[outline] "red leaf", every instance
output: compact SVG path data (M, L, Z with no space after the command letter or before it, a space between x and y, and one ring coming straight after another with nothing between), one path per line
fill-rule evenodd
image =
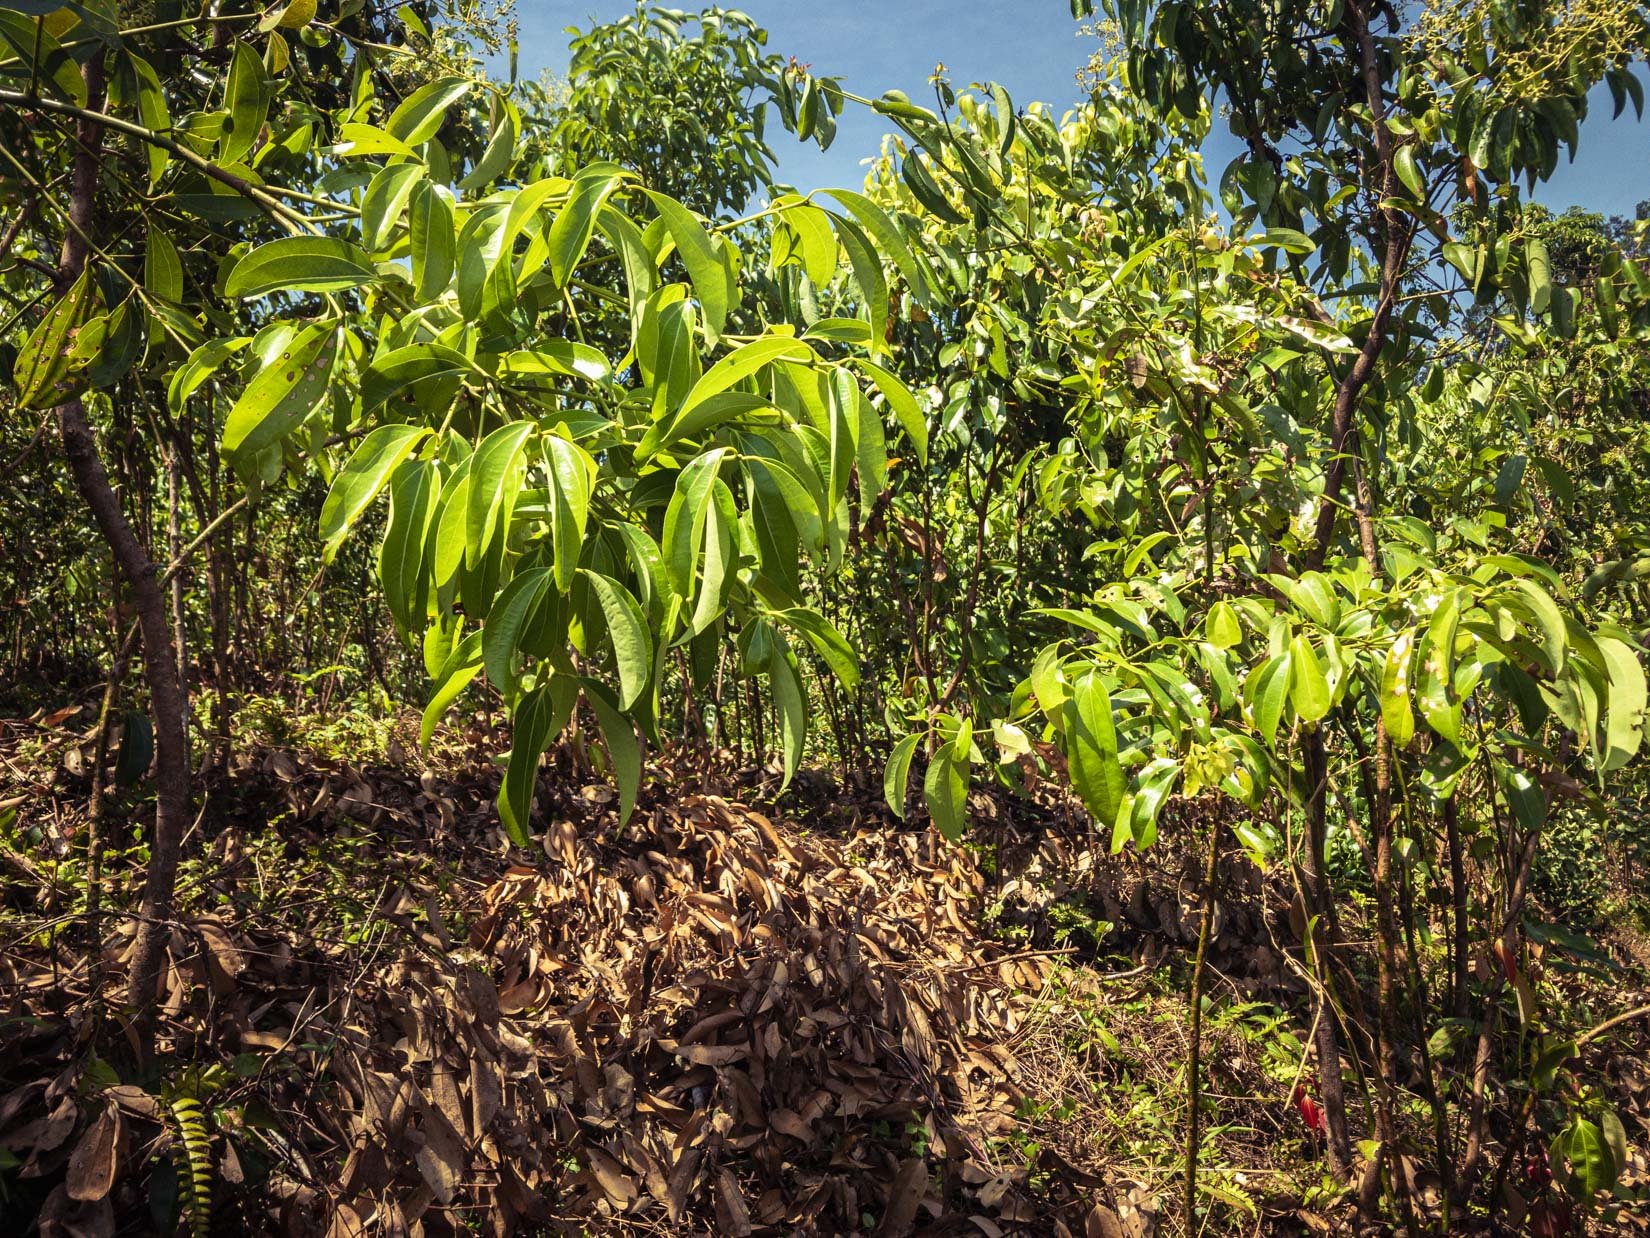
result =
M1315 1133L1323 1133L1325 1129L1324 1115L1322 1109L1313 1097L1302 1089L1297 1087L1292 1099L1306 1127Z

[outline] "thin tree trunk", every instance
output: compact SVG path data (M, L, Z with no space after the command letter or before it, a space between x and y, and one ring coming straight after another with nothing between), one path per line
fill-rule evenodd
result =
M180 692L183 698L183 713L186 743L188 738L189 712L188 694L189 690L186 614L183 575L181 571L173 575L170 584L170 596L173 630L176 643ZM180 481L181 467L177 447L174 442L167 452L168 482L168 563L178 563L182 554Z
M140 634L143 668L154 726L156 805L151 850L137 933L130 960L128 996L139 1046L152 1053L155 999L190 800L190 776L178 663L156 565L142 547L109 480L82 402L75 398L55 409L70 472L119 568L129 583ZM77 126L78 149L74 160L69 218L59 276L66 288L85 270L94 231L102 129L97 122L82 119ZM83 70L90 110L100 110L106 89L102 52L88 60Z
M1324 947L1335 939L1333 898L1325 863L1326 827L1327 756L1320 731L1306 735L1303 753L1310 796L1308 804L1308 834L1304 865L1309 905L1306 912L1318 919L1313 961L1318 983L1318 999L1322 1008L1317 1012L1315 1042L1319 1067L1319 1082L1325 1126L1327 1159L1331 1175L1345 1183L1351 1172L1351 1148L1341 1070L1341 1052L1331 994L1332 977Z

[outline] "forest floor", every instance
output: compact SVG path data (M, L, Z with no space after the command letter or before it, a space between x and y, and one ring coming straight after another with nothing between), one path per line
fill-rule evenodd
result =
M86 718L48 715L6 723L0 756L16 791L0 798L0 1231L90 1235L154 1232L326 1234L483 1232L1156 1235L1181 1232L1188 962L1198 923L1189 847L1114 856L1062 811L975 796L973 841L955 848L893 819L874 789L812 771L775 803L771 772L681 760L652 768L633 819L621 828L613 792L571 747L557 751L540 784L538 819L552 823L536 853L511 847L498 830L490 737L478 728L426 761L411 752L417 723L257 730L203 784L164 981L159 1057L141 1065L117 1018L130 923L113 913L92 933L84 914L85 874L73 846L86 827ZM1329 1233L1349 1228L1348 1205L1324 1178L1302 1048L1304 1003L1289 891L1240 860L1222 872L1208 967L1202 1167L1206 1233ZM1630 1184L1644 1182L1650 1065L1602 1043L1600 1068L1636 1129ZM107 860L105 907L133 902L142 850L116 837ZM1623 1002L1646 982L1623 946L1613 981ZM1165 839L1197 837L1205 822L1165 822ZM1415 1196L1436 1199L1439 1184L1415 1164Z

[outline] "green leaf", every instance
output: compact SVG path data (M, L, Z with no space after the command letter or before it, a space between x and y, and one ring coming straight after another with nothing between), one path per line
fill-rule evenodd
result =
M824 616L814 609L806 607L796 607L772 613L773 618L799 632L814 649L845 689L852 692L859 683L858 659L846 639Z
M1128 830L1137 848L1144 849L1156 842L1158 818L1181 771L1179 763L1170 757L1158 757L1148 764L1139 776L1137 788L1129 799L1126 813L1120 813L1118 825L1122 825L1125 815ZM1114 828L1113 851L1120 849Z
M266 117L271 95L268 79L261 57L249 43L237 38L227 80L225 102L228 114L223 125L223 135L220 141L220 161L227 164L241 162L253 148Z
M698 588L689 624L690 629L697 637L721 616L726 607L730 589L737 579L739 532L737 511L729 488L718 480L711 488L710 501L707 507L703 543L704 550Z
M1269 746L1274 746L1284 707L1288 697L1291 677L1290 658L1287 654L1269 659L1254 671L1249 682L1253 684L1252 701L1253 718L1256 728Z
M1600 634L1597 643L1609 676L1608 709L1604 749L1599 769L1605 772L1625 767L1636 754L1642 742L1647 700L1646 677L1637 652L1632 645L1617 637Z
M64 295L55 301L25 341L14 366L13 379L17 388L17 406L22 409L43 409L63 403L86 388L84 374L76 370L73 361L76 339L96 309L96 287L89 268Z
M1425 203L1427 199L1425 180L1417 162L1413 144L1406 144L1398 148L1394 160L1394 165L1398 178L1417 203Z
M410 425L386 425L373 430L362 440L333 481L323 505L319 529L325 544L325 557L330 561L350 529L384 486L396 468L431 431L425 427Z
M565 592L571 587L580 559L591 497L598 471L595 461L577 445L551 434L544 441L550 476L552 504L552 542L555 576L559 592Z
M690 389L677 415L684 416L711 396L727 390L767 365L779 360L814 362L818 359L812 348L802 341L792 338L769 336L742 345L716 363Z
M1563 1151L1581 1198L1589 1203L1595 1194L1612 1190L1616 1184L1620 1171L1611 1148L1600 1127L1591 1121L1579 1117L1573 1120L1563 1138Z
M1405 630L1396 636L1384 659L1380 693L1380 705L1388 737L1396 748L1403 749L1410 743L1415 731L1415 719L1410 700L1410 672L1415 640L1413 631Z
M927 420L915 397L903 381L891 372L872 362L856 359L855 363L866 372L883 396L917 455L920 464L927 465L929 438Z
M120 743L116 754L115 781L118 786L129 787L136 785L148 771L154 756L153 726L147 714L137 710L126 710Z
M1555 671L1563 669L1568 645L1567 629L1562 612L1550 594L1531 579L1521 578L1512 582L1512 587L1520 596L1528 613L1540 631L1544 650L1551 668Z
M605 202L628 174L619 165L604 163L585 167L576 175L568 201L554 219L548 237L550 269L558 287L567 288L573 273L586 251L596 228L598 215Z
M404 632L414 632L422 628L427 617L427 593L423 586L427 580L423 568L426 556L426 545L442 482L434 461L409 460L400 465L390 484L390 512L378 559L378 573L389 609Z
M1304 634L1297 634L1293 639L1290 650L1290 676L1289 691L1298 717L1304 722L1316 722L1327 714L1331 703L1329 689L1324 669L1313 646Z
M580 342L555 339L539 339L533 349L514 351L500 358L499 373L514 376L533 376L554 375L577 378L591 382L604 382L611 376L611 368L605 355L596 347Z
M878 206L864 195L844 189L828 189L823 191L833 197L849 210L858 224L874 243L878 251L892 260L900 272L912 296L920 301L927 301L926 288L910 248L892 219Z
M1551 262L1547 247L1543 241L1535 237L1525 239L1525 251L1529 290L1529 305L1531 312L1538 315L1546 312L1550 305L1553 293Z
M852 221L830 211L843 248L848 254L856 283L859 287L872 335L871 343L873 354L889 351L886 339L890 303L888 287L879 258L868 239Z
M676 593L685 600L693 599L697 564L704 541L706 520L711 492L719 470L730 449L723 446L695 458L678 475L672 499L667 509L661 546L667 577Z
M703 319L706 335L713 345L718 341L729 310L729 293L727 269L710 236L697 217L671 198L651 190L646 190L672 238L691 280Z
M1217 601L1211 607L1204 621L1205 638L1217 649L1226 650L1235 646L1242 640L1242 628L1235 611L1230 604L1224 601Z
M924 779L924 800L932 821L943 837L952 842L958 841L966 831L968 820L967 807L971 746L971 734L965 722L947 715L942 715L936 720L947 740L936 751L930 761Z
M501 591L487 615L482 638L483 662L488 680L508 702L514 698L518 685L517 662L522 650L523 634L551 583L552 577L548 568L533 568L517 573Z
M435 300L449 286L455 269L455 239L453 210L444 193L426 179L415 181L409 208L409 233L413 280L419 301Z
M364 253L354 245L331 237L287 237L266 243L248 253L237 262L224 284L224 296L245 299L265 296L275 292L337 292L361 286L376 279L377 274Z
M79 107L86 108L88 101L84 79L79 66L48 28L49 23L43 14L32 19L22 14L0 6L0 52L10 51L4 58L18 57L25 67L19 75L14 68L7 76L18 75L25 81L34 76L58 95Z
M362 412L370 411L404 392L406 388L422 381L447 375L472 372L475 368L473 362L463 354L443 345L431 343L418 343L391 350L374 358L361 378L360 393ZM414 400L411 393L402 397L409 407Z
M135 54L128 47L126 54L135 74L137 86L137 109L138 119L144 127L156 133L168 133L172 128L166 94L153 67L145 60ZM148 183L151 190L158 186L168 164L168 152L160 146L146 142L141 144L144 148L148 166Z
M783 761L783 776L780 792L787 788L801 762L807 733L807 703L794 655L781 641L775 640L766 666L779 724Z
M592 679L582 679L585 696L597 717L619 788L620 800L618 822L621 827L627 823L634 809L639 789L642 766L641 750L632 724L624 716L606 687Z
M582 568L580 573L590 584L601 606L614 650L621 683L620 708L626 711L631 710L651 683L652 642L641 607L628 589L608 576Z
M467 192L487 186L507 172L515 159L521 122L517 108L504 95L495 95L492 104L489 139L483 154L458 184L458 189Z
M413 194L422 186L429 187L427 171L416 162L385 166L374 175L362 197L360 221L363 246L369 251L375 252L387 248L391 243L394 229Z
M163 230L151 226L146 239L144 274L144 285L151 294L174 303L181 302L184 290L182 264L176 247Z
M507 519L513 495L519 490L525 441L537 427L532 421L508 423L490 433L477 448L472 459L466 521L465 566L472 568L478 565L488 551L495 532L499 530L501 519Z
M387 132L410 147L419 146L435 136L449 112L471 89L471 80L462 77L443 75L416 90L401 103L390 116L386 124Z
M894 746L884 773L884 789L886 802L897 818L905 820L909 770L913 755L922 737L919 732L902 737Z
M328 383L338 352L340 333L332 324L315 324L304 328L249 382L229 412L222 435L221 450L225 458L238 455L245 459L281 441L299 426L325 401Z
M174 414L181 412L187 399L222 366L227 359L246 347L249 341L245 336L228 339L209 341L194 349L187 361L173 375L168 388L168 406Z
M512 746L498 801L500 818L510 838L519 846L527 847L531 841L528 828L541 757L570 721L578 692L578 682L570 677L557 675L538 685L519 702L512 716Z
M1110 699L1097 675L1091 672L1085 674L1074 686L1061 711L1063 733L1072 788L1101 827L1115 823L1126 785L1120 762Z
M837 268L838 244L827 213L818 207L795 199L784 208L783 221L794 230L800 243L803 269L816 290L822 290L830 284Z
M422 715L420 729L420 749L427 752L436 727L447 710L481 670L482 664L480 651L481 635L479 630L465 638L449 656L439 674L434 692Z

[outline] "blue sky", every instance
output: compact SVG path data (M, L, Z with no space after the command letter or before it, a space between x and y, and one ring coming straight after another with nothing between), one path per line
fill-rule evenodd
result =
M1019 105L1038 98L1062 108L1076 100L1075 75L1093 50L1093 39L1080 35L1063 0L748 0L723 6L742 9L770 31L769 49L811 63L817 73L840 75L846 88L871 98L889 88L902 89L920 103L932 96L927 80L936 63L944 62L956 87L987 79L1001 82ZM1638 124L1630 108L1612 123L1610 94L1602 86L1592 99L1575 163L1565 163L1534 196L1557 209L1576 203L1601 212L1631 216L1638 201L1650 198L1650 119ZM797 142L776 123L770 127L770 142L779 157L779 176L805 190L829 186L857 187L865 174L859 162L875 154L885 126L873 112L851 105L843 113L837 139L828 153ZM541 70L564 71L567 63L565 27L613 19L633 10L631 0L519 0L521 76L536 77ZM1238 151L1219 119L1205 153L1211 181ZM697 9L697 0L677 0L676 8Z

